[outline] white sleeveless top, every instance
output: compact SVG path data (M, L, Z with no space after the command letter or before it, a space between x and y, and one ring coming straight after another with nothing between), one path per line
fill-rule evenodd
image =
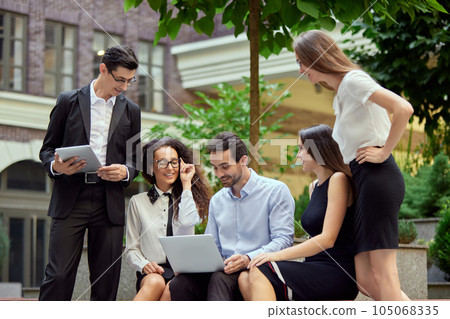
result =
M367 146L384 146L390 131L391 124L390 119L386 110L378 105L368 100L373 93L382 87L371 78L368 74L361 70L352 70L345 75L338 89L333 101L333 107L336 117L332 136L338 144L345 163L347 164L356 158L356 149Z

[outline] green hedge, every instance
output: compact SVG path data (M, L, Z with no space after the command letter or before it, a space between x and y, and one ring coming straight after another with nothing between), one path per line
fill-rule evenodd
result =
M447 201L447 203L443 205L443 207L440 212L441 218L436 228L436 234L434 240L430 245L430 254L433 259L435 263L440 269L446 273L447 280L450 280L450 201Z

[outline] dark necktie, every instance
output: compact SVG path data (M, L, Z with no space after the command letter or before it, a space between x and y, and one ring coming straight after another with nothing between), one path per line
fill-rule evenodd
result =
M168 216L166 232L166 236L173 236L172 220L173 218L173 205L172 194L170 193L164 193L162 194L169 197L168 210ZM171 279L173 276L173 272L166 256L166 264L162 265L164 269L163 277L167 279ZM159 197L159 194L156 189L154 185L150 188L150 189L147 194L149 198L151 203L154 204Z
M168 211L168 218L166 232L166 236L173 236L172 222L173 216L173 205L172 194L170 193L164 193L162 194L166 196L169 198ZM165 269L165 274L167 271L167 275L170 276L169 271L171 272L170 265L170 263L166 256L166 264L169 268L169 269Z
M173 236L172 222L173 216L173 205L172 194L170 193L163 193L163 195L168 196L169 200L168 209L168 219L166 232L166 236Z

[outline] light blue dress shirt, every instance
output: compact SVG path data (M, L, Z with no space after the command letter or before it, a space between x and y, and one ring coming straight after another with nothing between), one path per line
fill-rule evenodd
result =
M213 236L220 253L225 259L235 254L248 255L251 259L260 253L278 251L293 245L294 232L294 213L295 205L294 200L288 188L283 182L260 176L251 169L251 176L241 191L241 198L234 196L230 187L224 188L215 194L210 201L208 222L205 233Z

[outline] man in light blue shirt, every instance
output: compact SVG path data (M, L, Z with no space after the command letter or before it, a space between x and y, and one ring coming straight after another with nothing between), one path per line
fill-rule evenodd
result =
M216 136L208 145L208 149L215 174L221 181L224 187L212 197L209 208L208 222L205 233L213 236L219 251L225 259L224 271L206 274L185 274L177 276L170 282L170 291L172 300L238 300L242 298L239 292L238 283L238 278L241 271L245 270L251 259L260 253L278 251L293 245L294 231L294 201L287 186L282 182L260 176L247 166L248 160L248 151L242 140L234 134L229 132L223 132Z

